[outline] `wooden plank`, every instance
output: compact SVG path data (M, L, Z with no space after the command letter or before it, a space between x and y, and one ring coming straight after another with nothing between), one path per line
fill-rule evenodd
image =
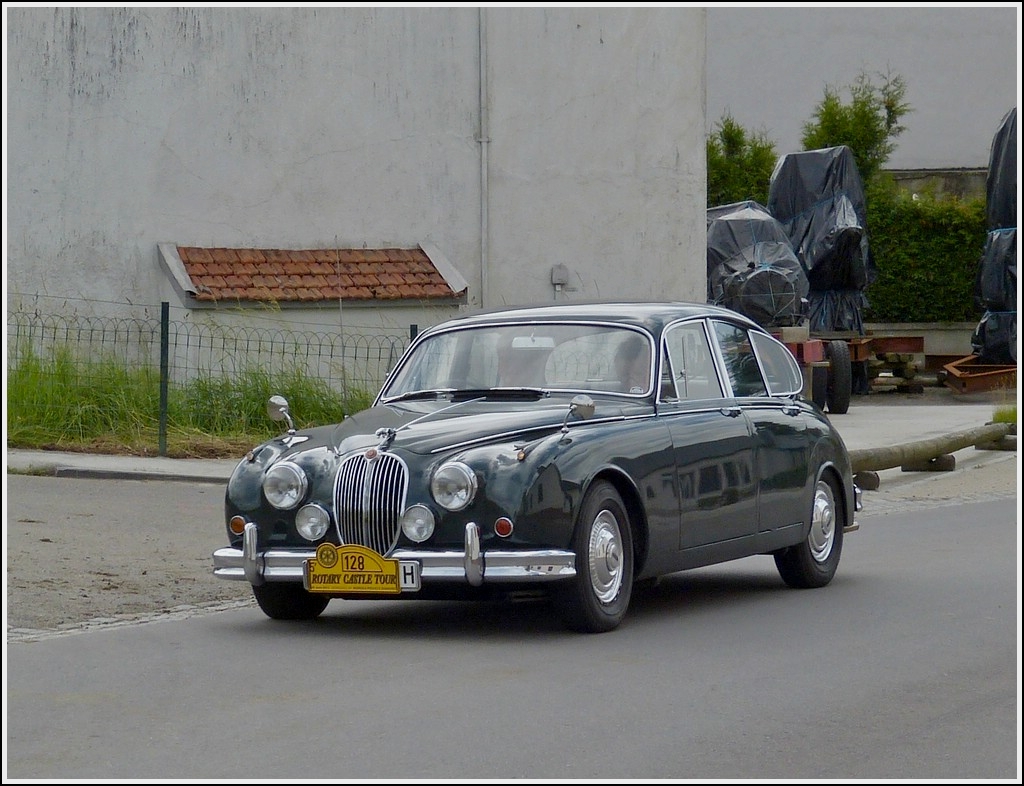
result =
M908 354L924 354L924 336L891 336L871 335L869 338L873 353L885 353L890 352Z

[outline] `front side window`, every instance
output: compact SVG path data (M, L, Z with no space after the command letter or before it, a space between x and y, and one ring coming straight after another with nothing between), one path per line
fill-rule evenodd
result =
M692 321L670 327L665 334L665 350L667 357L662 369L661 390L661 400L693 400L721 398L723 393L703 321Z

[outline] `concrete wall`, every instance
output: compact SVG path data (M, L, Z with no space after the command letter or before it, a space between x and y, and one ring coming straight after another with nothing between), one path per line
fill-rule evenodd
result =
M515 302L526 292L551 300L613 297L704 299L706 290L706 160L703 123L703 11L690 9L646 9L639 11L601 9L489 10L490 154L491 275L487 288L491 305ZM570 282L559 292L551 284L552 266L565 265Z
M823 98L826 85L840 89L842 99L849 101L848 87L862 70L872 76L889 71L903 76L907 87L905 99L914 109L903 118L904 130L886 168L903 169L987 168L992 139L1006 113L1020 102L1021 4L995 6L930 7L926 5L898 8L878 6L759 8L711 7L707 16L707 116L709 133L726 110L748 130L764 130L780 155L801 150L802 128Z
M295 248L435 244L468 280L471 306L551 300L555 297L702 298L705 286L704 19L703 9L473 8L28 8L6 8L8 197L7 308L26 302L84 313L179 303L157 262L157 243ZM550 282L550 267L561 262L573 273L570 286L557 294ZM380 308L369 322L391 323ZM481 156L481 123L486 120L487 143ZM338 318L333 309L322 310L328 323ZM481 53L487 79L481 92Z

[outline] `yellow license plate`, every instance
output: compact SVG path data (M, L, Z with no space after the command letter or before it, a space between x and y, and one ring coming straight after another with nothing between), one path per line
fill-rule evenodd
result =
M419 563L385 558L371 549L353 544L338 546L324 542L317 548L316 557L305 561L304 580L305 589L311 592L337 593L397 594L405 590L416 590L420 589Z

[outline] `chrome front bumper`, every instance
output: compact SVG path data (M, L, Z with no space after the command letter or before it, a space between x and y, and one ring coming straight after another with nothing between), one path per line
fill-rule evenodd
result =
M479 586L485 583L520 583L566 579L575 576L575 552L551 549L522 551L500 550L480 551L479 527L471 523L466 525L465 542L463 551L445 551L410 549L398 549L386 556L390 559L419 562L421 582L465 582L472 586ZM316 557L316 549L271 549L261 552L257 550L257 527L250 522L244 529L242 548L226 547L217 549L213 554L215 576L223 579L245 581L255 585L271 582L303 582L305 561Z

